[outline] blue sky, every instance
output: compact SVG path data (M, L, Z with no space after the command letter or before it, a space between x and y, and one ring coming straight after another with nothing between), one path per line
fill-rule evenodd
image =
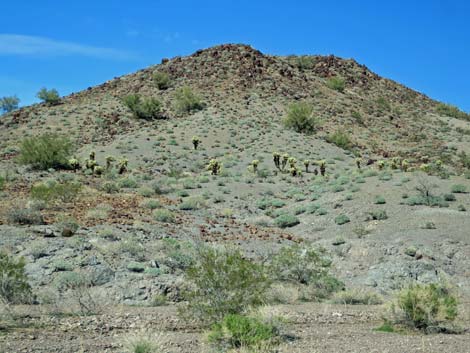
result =
M435 98L458 106L465 111L470 111L470 72L469 68L470 44L470 2L461 0L399 1L324 1L245 1L146 1L142 0L126 1L91 0L71 1L37 1L2 2L0 17L0 96L17 94L24 105L36 102L35 94L41 87L56 88L62 94L68 94L159 62L161 58L190 54L198 49L224 43L247 43L268 54L331 54L354 59L381 75L395 80Z

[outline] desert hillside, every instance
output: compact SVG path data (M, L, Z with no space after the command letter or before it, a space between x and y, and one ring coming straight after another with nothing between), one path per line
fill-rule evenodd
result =
M0 243L5 269L7 261L24 261L25 287L5 286L0 331L0 352L122 352L134 335L157 335L163 347L155 352L209 352L214 342L206 337L211 324L227 325L225 314L252 314L275 326L277 315L284 318L274 340L256 352L307 352L313 346L325 347L323 352L401 352L405 350L429 352L468 352L470 316L470 216L470 116L377 74L353 60L330 56L272 56L242 44L226 44L194 52L191 56L163 59L159 64L62 98L28 106L0 116ZM408 288L433 291L422 296L437 301L439 309L426 311L426 321L398 320L390 308ZM226 343L221 329L215 341ZM180 308L186 308L186 315L177 314ZM353 337L367 337L360 343ZM234 302L223 302L224 295Z

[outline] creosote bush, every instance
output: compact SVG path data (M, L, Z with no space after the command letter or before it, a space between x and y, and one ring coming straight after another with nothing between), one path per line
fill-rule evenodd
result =
M34 137L26 138L21 142L20 149L20 153L18 161L22 164L30 165L33 169L46 170L50 168L58 169L70 167L68 163L72 148L71 142L65 137L52 134L45 134L43 135Z
M57 201L66 202L70 202L74 200L77 196L81 189L81 184L76 182L69 182L59 183L55 181L51 181L47 182L41 183L34 185L31 189L31 198L37 200L44 201L45 203L49 203Z
M190 288L183 294L188 304L181 312L193 318L209 324L219 322L226 316L232 314L241 314L252 308L262 304L271 281L265 272L262 266L249 259L245 258L239 250L203 246L196 249L196 262L186 271L186 278L191 284Z
M213 325L208 337L208 341L223 349L226 348L250 348L259 349L274 344L279 335L279 330L273 323L265 322L259 318L234 314L229 314L221 322Z
M155 72L153 76L153 80L158 88L158 89L163 90L169 89L171 81L169 76L167 73L158 71L156 72Z
M392 307L392 312L395 324L398 324L421 330L426 330L444 325L454 321L458 314L457 301L455 296L451 293L450 289L441 284L430 284L424 285L418 284L414 284L400 291L396 300Z
M337 77L332 77L328 79L326 83L329 88L342 93L345 89L345 81L343 78L339 77L335 76Z
M297 103L292 103L288 108L287 115L283 121L284 126L297 132L302 133L314 133L318 125L318 121L313 115L313 106L306 102L299 102Z
M190 89L192 88L185 86L176 91L174 97L174 107L177 113L182 115L191 113L197 111L204 109L204 104L199 96Z
M23 258L17 259L3 252L0 252L0 301L9 304L27 303L31 297L32 293L25 271L25 263Z
M141 119L149 120L154 119L161 119L165 117L162 114L162 103L157 99L153 97L146 98L142 98L141 96L136 94L132 94L127 96L123 98L123 102L132 112L136 118Z
M338 130L331 134L328 134L325 138L327 142L334 144L339 147L346 150L350 150L353 146L353 143L349 135L349 134L342 130Z

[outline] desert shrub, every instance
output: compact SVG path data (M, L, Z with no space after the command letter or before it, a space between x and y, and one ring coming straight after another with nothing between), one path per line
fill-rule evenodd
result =
M327 80L326 84L329 88L339 92L344 92L345 88L345 81L343 78L339 77L335 76L337 77L332 77Z
M40 211L36 209L28 208L15 207L11 207L7 214L7 218L9 223L13 224L26 225L37 225L44 224L44 219Z
M48 182L41 183L34 185L31 189L31 198L35 200L39 200L48 203L57 201L66 202L70 202L74 200L77 196L81 189L81 184L77 182L71 182L59 183L55 181L50 181Z
M377 204L385 204L386 202L385 198L381 195L377 195L375 198L374 203Z
M153 215L155 219L156 220L160 222L170 223L174 223L176 219L175 216L175 214L169 210L165 209L158 209L154 211Z
M57 90L55 89L51 89L49 90L45 88L41 88L41 89L37 94L36 96L45 103L51 105L55 105L59 103L60 101L60 96Z
M279 252L270 258L267 265L272 278L278 281L309 286L310 293L309 297L320 298L325 298L329 296L333 293L343 288L343 284L328 273L331 265L331 260L326 257L323 253L311 247L302 247L298 245L291 246L282 248Z
M382 112L385 111L389 111L391 110L391 106L389 102L383 97L379 97L376 102L379 110Z
M32 293L25 270L25 263L23 258L17 259L3 252L0 252L0 301L9 304L26 303L31 297Z
M23 164L29 164L33 169L45 170L52 168L58 169L61 168L68 168L68 162L72 149L72 145L68 138L51 134L44 134L44 135L33 137L23 139L20 146L19 162Z
M452 185L451 190L452 193L466 193L467 191L467 189L465 185L459 184L454 184L456 185Z
M470 120L470 114L465 113L455 106L449 104L441 103L436 107L436 109L437 113L443 116L447 116L452 117L459 119L466 120Z
M153 77L152 77L154 82L160 91L161 90L165 90L169 88L170 86L171 81L169 76L167 73L158 71L154 73Z
M313 106L306 102L297 102L291 104L288 108L287 115L283 121L284 126L297 132L302 133L311 133L315 132L318 124L318 120L313 116Z
M388 219L388 216L385 210L373 210L375 211L370 211L368 214L368 219L375 220L384 220Z
M353 146L353 143L349 135L349 134L342 130L338 130L331 134L328 134L325 139L329 143L330 143L334 144L339 147L346 150L350 150Z
M393 305L392 310L395 323L404 325L421 330L426 330L432 326L436 326L453 321L457 317L458 311L456 297L452 294L448 288L440 284L431 284L425 285L415 284L404 289L399 292L396 301Z
M220 348L240 348L242 347L246 349L263 347L273 342L278 336L279 332L276 326L271 323L266 323L262 320L256 317L245 316L237 314L226 315L221 322L213 325L207 339Z
M191 283L191 287L183 294L187 301L186 309L181 313L189 313L191 317L207 323L213 323L218 322L228 315L233 314L240 314L246 312L249 308L257 306L263 303L266 292L270 285L270 281L262 266L244 257L239 250L213 247L198 247L196 261L186 272L186 279Z
M296 58L296 65L301 71L308 70L313 68L315 64L315 60L313 57L309 56L300 56Z
M295 215L283 213L276 217L274 220L275 225L280 228L285 228L292 227L300 223L300 221Z
M1 191L5 188L6 184L6 180L7 181L5 177L1 176L0 177L0 191Z
M332 297L332 302L337 304L360 305L378 305L383 303L383 299L376 293L357 289L353 289L351 290L341 291L334 294L333 299Z
M443 197L445 201L451 202L456 201L456 196L453 194L444 194Z
M192 88L185 86L176 91L174 97L174 108L178 114L186 114L197 111L204 109L204 104L199 96L190 89Z
M195 197L190 197L185 200L179 205L179 209L182 210L189 210L187 211L193 210L197 210L203 207L205 207L205 203L203 199L201 197L193 196Z
M165 117L162 114L162 103L157 99L153 97L146 98L142 98L141 96L136 94L132 94L127 96L123 98L123 103L129 108L136 118L148 120L155 119L160 119Z
M14 96L7 96L0 98L0 110L7 113L17 109L20 101L18 97Z
M334 220L336 224L341 225L343 225L350 222L350 218L347 215L343 214L339 214L341 215L336 216Z

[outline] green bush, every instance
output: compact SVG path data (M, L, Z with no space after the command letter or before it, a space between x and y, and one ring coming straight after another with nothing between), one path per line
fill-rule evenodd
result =
M45 88L43 88L37 93L37 97L44 102L50 105L56 105L61 102L60 101L60 96L57 90L55 89L51 89L49 90Z
M219 347L226 348L258 348L263 347L267 344L272 343L278 337L279 333L277 327L270 323L266 323L255 317L244 316L236 314L232 314L226 316L221 323L214 324L208 336L209 342L214 343Z
M309 285L314 285L321 282L325 283L324 279L330 277L329 273L329 269L331 265L331 260L324 256L323 254L312 247L302 247L298 245L292 245L281 249L278 253L272 256L268 264L269 270L273 279L283 282L288 282ZM336 290L343 286L339 281Z
M34 185L31 189L31 198L37 200L43 201L47 203L58 201L65 202L70 202L74 200L77 196L81 189L81 184L76 182L72 182L58 183L54 181L49 182L41 183Z
M68 138L51 134L46 134L34 137L26 138L21 142L20 149L19 162L23 164L29 164L33 169L46 170L50 168L60 169L61 168L69 168L68 162L72 149L72 145Z
M7 113L12 111L18 109L19 101L20 101L18 97L14 96L7 96L0 98L0 110Z
M170 223L174 223L176 219L175 216L175 214L169 210L165 209L158 209L154 211L153 215L155 219L156 220L160 222Z
M346 150L350 150L353 146L353 143L349 135L349 134L342 130L338 130L331 134L328 134L325 139L329 143L330 143L334 144L339 147Z
M275 225L280 228L285 228L292 227L300 223L299 219L294 215L288 214L281 214L275 218L274 221Z
M454 184L456 185L452 185L451 190L452 193L466 193L467 191L467 189L465 185L459 184Z
M169 75L167 74L168 73L156 71L153 76L153 80L158 88L158 89L163 90L169 89L171 81Z
M442 285L438 284L434 284L422 285L416 284L408 287L399 292L396 302L392 308L394 318L396 323L405 325L416 329L425 330L432 326L437 326L454 320L458 315L457 301L456 297L451 293L449 289Z
M388 219L388 216L385 210L373 210L375 211L371 211L367 214L369 215L369 219L376 220L384 220Z
M18 208L12 207L7 213L7 218L9 223L13 224L26 225L37 225L44 224L44 219L40 211L35 209L29 208Z
M334 218L335 223L339 225L343 225L350 222L350 218L346 215L345 214L341 214Z
M470 114L465 113L455 106L449 104L441 103L436 107L436 109L437 113L443 116L447 116L452 117L459 119L466 120L470 120Z
M190 288L183 294L188 303L183 313L190 314L192 318L208 323L218 322L228 315L233 314L240 314L263 303L266 292L270 285L270 281L262 266L244 257L239 250L210 247L201 247L197 249L197 262L189 267L186 273L186 278L191 284Z
M157 99L153 97L147 98L142 98L140 95L134 94L127 96L123 98L123 102L132 112L136 118L148 120L155 119L161 119L165 117L162 114L162 103Z
M313 57L309 56L300 56L296 58L296 64L300 71L302 71L309 70L313 68L315 64L315 60Z
M192 88L185 86L176 91L174 97L174 108L178 114L189 114L189 113L201 110L204 108L204 104L199 96L190 89Z
M288 107L287 116L284 118L283 123L286 128L292 129L297 132L302 133L311 133L315 132L318 124L318 120L313 116L313 106L306 102L297 102L292 104Z
M378 305L383 303L383 299L377 294L378 293L365 291L363 290L354 289L350 290L342 291L335 293L331 301L336 304L361 305Z
M345 89L345 81L343 78L339 77L330 77L332 78L328 79L326 83L329 88L342 93Z
M6 178L2 176L0 176L0 191L1 191L5 188L6 184Z
M12 304L27 303L31 297L31 290L25 270L25 264L24 259L21 258L17 260L3 252L0 252L0 301L6 303Z

